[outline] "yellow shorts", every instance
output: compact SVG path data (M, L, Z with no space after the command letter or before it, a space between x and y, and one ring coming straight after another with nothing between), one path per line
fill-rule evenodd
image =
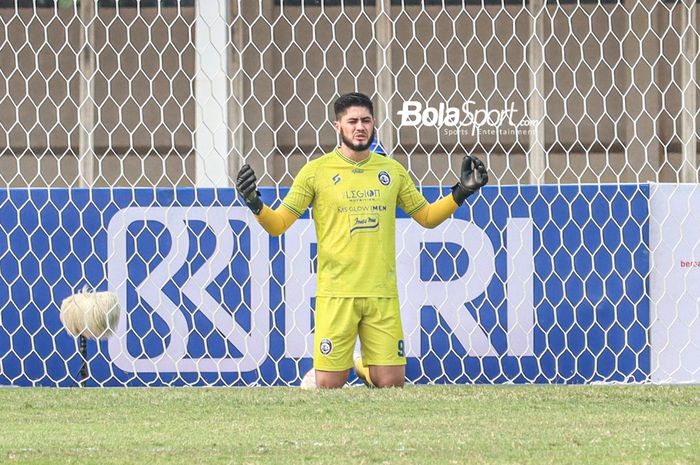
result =
M343 371L353 367L353 354L358 334L360 338L363 363L365 366L374 365L406 365L403 335L398 298L360 297L317 297L315 309L314 368L325 371Z

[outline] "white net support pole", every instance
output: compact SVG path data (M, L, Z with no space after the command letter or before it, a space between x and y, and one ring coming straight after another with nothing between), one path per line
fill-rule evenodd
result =
M196 185L200 187L225 187L229 185L228 159L229 153L228 94L229 87L228 64L229 39L228 34L228 0L223 0L197 1L195 28L195 57L196 71L194 91L196 102L196 128L195 133L196 169Z
M229 171L233 174L237 173L243 163L241 162L246 152L245 141L243 106L245 99L245 80L243 56L244 42L244 36L243 23L241 19L241 1L236 1L230 2L231 34L232 49L230 53L230 83L231 93L228 105L228 125L231 135L231 141L230 156L228 166Z
M666 159L660 136L662 130L659 115L662 111L662 97L660 86L663 81L657 74L658 58L662 51L663 42L656 31L662 27L662 16L665 16L665 5L655 0L643 0L635 2L624 2L628 30L621 40L624 64L624 75L619 77L623 100L623 107L625 115L624 135L621 135L625 152L643 154L645 161L642 169L636 168L639 181L658 179ZM617 172L624 175L633 170L627 159L610 162Z
M79 186L84 187L92 187L95 178L96 158L94 150L94 131L96 119L95 96L95 81L96 65L95 36L96 6L97 0L88 0L80 2L79 13L80 34L79 39L79 94L79 118L78 122L79 138L79 154L78 158L79 170Z
M393 150L395 142L395 129L392 122L394 90L394 81L392 53L393 25L391 18L391 0L376 0L376 15L374 23L376 43L377 96L375 106L375 116L378 123L377 135L388 155L393 157Z
M531 33L527 48L527 62L530 73L530 93L527 100L528 115L530 119L537 122L534 128L529 132L528 147L529 183L534 184L544 183L547 163L545 148L545 89L544 85L545 65L544 57L545 37L545 22L548 17L546 6L546 0L530 0L529 5Z
M683 0L681 14L681 28L682 32L680 57L681 63L682 113L681 130L681 139L683 146L683 165L681 169L681 182L692 183L698 182L697 142L696 123L698 114L697 97L698 84L697 79L698 37L697 1Z

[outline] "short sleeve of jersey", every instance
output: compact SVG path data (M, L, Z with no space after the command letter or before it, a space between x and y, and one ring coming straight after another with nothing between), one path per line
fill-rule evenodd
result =
M427 200L425 198L419 191L405 168L399 164L400 168L399 168L401 183L397 203L400 208L409 215L411 215L427 204Z
M312 202L315 194L314 184L315 170L315 163L307 163L300 171L295 178L291 187L288 193L281 204L298 216L301 216Z

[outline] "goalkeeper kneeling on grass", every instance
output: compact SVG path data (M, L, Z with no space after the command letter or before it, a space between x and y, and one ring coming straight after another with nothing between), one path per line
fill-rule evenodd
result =
M281 235L311 204L317 234L318 248L317 290L315 316L314 365L317 386L321 388L339 388L345 385L354 362L358 376L369 384L379 387L401 387L404 383L406 362L396 280L395 233L395 207L399 207L424 227L433 228L452 215L465 200L488 182L488 175L484 164L474 156L464 156L459 181L452 189L452 194L431 203L420 193L404 167L394 160L369 151L374 134L373 104L367 96L359 93L342 95L334 104L335 120L333 124L341 139L341 145L333 151L307 163L295 178L291 188L279 207L274 210L263 204L256 187L256 177L250 166L244 164L237 177L237 190L264 229L272 235ZM353 351L358 333L360 338L362 358L353 362Z

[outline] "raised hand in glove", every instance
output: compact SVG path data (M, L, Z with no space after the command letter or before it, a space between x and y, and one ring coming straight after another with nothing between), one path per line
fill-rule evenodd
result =
M236 183L236 188L239 194L243 197L246 204L252 211L253 213L257 215L261 212L264 205L260 197L260 193L258 192L256 183L257 179L253 170L248 164L244 164L241 168L237 176Z
M460 177L459 181L452 189L452 194L456 203L460 205L472 194L488 183L488 174L483 162L474 156L466 155L462 162Z

